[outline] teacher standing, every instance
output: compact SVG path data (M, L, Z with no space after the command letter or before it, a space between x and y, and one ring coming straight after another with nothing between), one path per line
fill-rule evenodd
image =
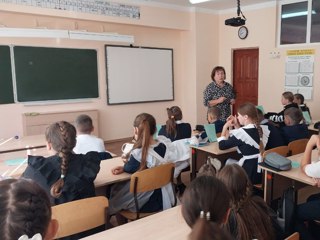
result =
M212 82L208 85L204 91L204 95L203 100L205 106L210 107L215 106L220 109L220 119L224 121L231 115L231 105L235 103L235 93L233 88L231 84L225 82L226 75L225 70L222 66L216 66L212 71L211 76Z

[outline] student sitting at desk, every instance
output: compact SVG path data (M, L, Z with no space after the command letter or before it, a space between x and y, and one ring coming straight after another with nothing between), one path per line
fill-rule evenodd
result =
M0 207L1 211L0 218L1 225L0 226L0 235L2 240L27 240L31 239L38 240L44 239L45 240L50 240L54 238L58 229L58 224L57 220L51 220L51 206L50 201L45 191L37 184L33 180L19 179L8 179L0 181Z
M238 109L238 117L230 116L227 121L223 128L221 136L217 139L219 144L219 148L222 150L228 149L233 147L237 147L237 151L243 156L239 161L228 159L226 164L236 163L243 167L247 173L250 179L253 184L261 182L261 175L262 174L258 173L257 165L261 158L260 151L260 137L262 137L262 130L255 125L258 123L257 111L255 106L251 103L245 103L240 105ZM234 127L236 129L230 130L228 129Z
M168 138L173 142L174 141L191 137L191 127L189 123L186 123L182 122L182 113L181 109L177 106L173 106L169 108L167 108L168 120L166 121L166 125L163 125L160 130L158 134L158 135L162 135Z
M257 108L258 118L258 120L262 129L263 133L262 142L263 140L264 149L266 150L277 147L287 145L284 140L279 128L275 126L272 122L267 119L265 119L263 114L261 110Z
M220 110L218 107L214 106L213 107L209 107L207 113L207 119L209 124L214 124L216 134L221 134L225 121L221 120L220 117ZM208 134L204 131L202 132L201 133L199 139L202 141L207 141L208 137Z
M294 98L293 93L288 91L283 93L281 98L281 102L284 107L284 108L281 112L277 113L271 112L265 114L265 118L270 120L276 124L280 127L284 126L284 111L287 109L292 107L299 108L297 104L293 102Z
M50 125L46 130L45 136L47 143L47 148L53 155L49 157L35 156L28 156L28 166L21 177L33 179L42 187L43 187L51 198L52 203L55 205L71 201L95 196L95 192L94 181L100 169L100 158L98 152L90 152L85 155L73 153L73 149L76 143L76 128L71 124L65 121L61 121Z
M301 239L306 239L310 240L314 239L318 239L320 231L320 227L314 223L314 220L320 220L320 194L314 194L308 198L306 203L301 204L297 206L296 212L297 224L296 223L297 229L295 230L299 231ZM319 159L312 159L312 152L314 148L318 148L318 157L320 157L320 132L319 135L313 135L308 142L301 163L301 170L308 176L314 178L317 186L320 187L320 163ZM306 226L306 221L308 223ZM315 162L312 161L315 160Z
M239 166L235 164L227 165L218 172L217 176L226 186L231 196L231 209L227 227L235 239L255 239L264 240L275 239L274 235L274 230L272 226L272 222L270 216L268 215L269 211L267 204L263 200L263 199L257 196L252 196L252 185L245 171Z
M105 148L103 140L91 134L93 133L94 127L92 123L92 119L88 115L82 114L77 117L75 124L77 132L77 140L75 148L73 149L75 153L80 154L85 154L90 151L103 152L105 152Z
M213 107L209 107L207 113L207 119L209 124L213 124L215 125L215 129L217 134L222 132L223 127L225 123L225 121L221 120L220 117L220 109L218 107L214 106Z
M285 126L281 128L281 132L285 141L286 145L295 140L307 138L309 137L309 133L308 128L306 124L302 123L303 117L301 110L297 108L289 108L285 110L284 115L284 121L286 126Z
M311 119L311 115L309 107L304 103L304 96L302 94L298 93L297 93L295 94L294 95L294 100L293 102L297 104L302 112L306 111L307 113L308 111L310 117Z
M147 168L151 168L159 165L168 162L168 158L169 150L164 143L154 140L153 136L156 131L156 122L153 116L146 113L142 113L135 118L133 126L134 128L134 136L135 142L133 148L126 156L125 162L124 166L118 166L112 169L112 173L116 175L124 172L133 173L137 171L141 171ZM171 184L170 184L157 190L138 194L139 202L139 206L141 206L141 211L148 212L154 212L171 208L174 202L174 198ZM135 207L133 193L130 193L130 182L118 183L112 186L110 194L108 213L111 216L122 210L127 210L134 211ZM118 215L118 221L122 219Z
M229 233L222 227L228 220L230 209L230 195L224 184L216 178L211 176L200 176L193 180L190 185L186 190L183 196L182 203L182 214L186 222L192 229L189 239L193 240L216 239L222 239L226 240L233 239Z

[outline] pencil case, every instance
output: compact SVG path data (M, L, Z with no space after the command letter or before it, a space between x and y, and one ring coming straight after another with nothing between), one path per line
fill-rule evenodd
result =
M282 156L277 153L273 152L271 152L265 156L264 163L269 166L276 169L277 170L286 171L284 170L289 170L292 168L291 161L292 160L286 159L288 158Z

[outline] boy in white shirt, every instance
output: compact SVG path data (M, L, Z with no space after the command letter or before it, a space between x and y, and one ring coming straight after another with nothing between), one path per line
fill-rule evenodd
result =
M78 154L85 154L88 152L92 151L101 152L105 152L105 148L103 140L91 134L93 132L94 128L93 123L92 125L92 120L89 115L82 114L77 117L75 124L76 124L77 134L77 142L75 147L73 151Z

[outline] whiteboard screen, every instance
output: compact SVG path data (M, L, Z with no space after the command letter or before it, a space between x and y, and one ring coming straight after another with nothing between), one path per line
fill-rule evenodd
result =
M118 104L135 103L159 101L165 101L174 100L173 69L173 49L153 48L152 48L106 45L106 59L107 81L107 94L108 104Z

